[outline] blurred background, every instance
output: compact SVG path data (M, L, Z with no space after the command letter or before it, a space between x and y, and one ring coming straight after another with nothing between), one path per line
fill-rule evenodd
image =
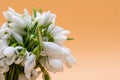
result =
M38 8L36 9L42 8L44 12L45 11L52 10L50 11L54 13L57 15L57 19L56 24L61 26L71 31L71 33L68 37L74 37L75 40L65 42L64 44L71 49L73 54L76 58L78 62L77 66L72 67L74 68L69 69L65 67L65 68L64 72L62 72L55 74L51 73L52 79L53 80L120 80L120 1L118 0L0 0L0 24L1 26L4 21L5 23L5 20L2 15L2 12L6 10L9 6L13 7L17 11L22 13L24 8L27 8L31 13L33 8ZM36 80L41 80L41 74L40 77Z

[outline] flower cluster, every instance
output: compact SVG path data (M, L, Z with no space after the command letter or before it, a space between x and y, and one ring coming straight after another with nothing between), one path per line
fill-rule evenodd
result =
M72 55L70 49L66 48L68 47L63 46L63 42L68 39L66 35L68 35L70 32L67 30L65 30L61 27L55 25L55 23L56 15L51 13L50 11L46 12L39 11L37 12L34 8L33 13L33 15L31 16L26 8L25 10L24 8L24 13L22 14L16 12L16 11L9 7L7 11L3 12L3 14L7 22L6 22L1 26L0 31L0 80L17 80L18 77L18 80L35 80L38 76L38 71L35 70L40 67L44 80L50 80L50 77L47 71L54 72L54 73L58 72L63 71L64 67L64 65L65 63L67 67L72 67L76 62L75 58Z

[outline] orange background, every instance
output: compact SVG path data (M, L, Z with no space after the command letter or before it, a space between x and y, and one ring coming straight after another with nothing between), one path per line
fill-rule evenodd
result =
M26 8L31 12L34 7L38 9L41 8L45 11L50 10L57 15L57 24L62 26L66 29L70 30L71 32L70 36L75 38L75 40L73 41L69 41L65 42L66 46L68 46L72 51L78 62L78 65L73 67L74 68L70 69L65 68L65 71L60 73L55 74L51 74L53 80L120 80L120 4L119 0L0 0L0 24L2 24L5 20L2 15L2 11L7 10L8 6L10 6L17 10L18 12L22 12L23 9ZM37 80L41 80L39 77Z

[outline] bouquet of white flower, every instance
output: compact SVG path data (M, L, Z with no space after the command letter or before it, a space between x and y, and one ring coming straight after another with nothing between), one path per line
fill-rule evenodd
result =
M46 12L38 11L35 10L37 9L33 9L33 14L31 17L27 9L24 9L24 13L22 14L16 12L16 11L9 7L7 11L3 12L3 14L7 22L6 22L1 26L0 31L0 80L36 80L37 76L38 78L39 71L35 69L40 68L41 71L40 71L44 80L50 80L50 77L48 71L56 73L57 72L63 71L63 67L65 63L67 67L72 67L76 62L75 58L72 55L70 49L64 47L62 43L66 40L70 40L72 38L67 38L66 35L70 33L70 32L60 27L55 25L55 23L56 15L51 13L50 11Z

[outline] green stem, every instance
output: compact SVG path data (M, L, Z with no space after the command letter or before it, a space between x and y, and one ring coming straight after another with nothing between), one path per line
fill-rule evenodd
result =
M18 67L17 69L18 65L14 64L13 63L10 67L9 71L6 73L5 74L5 80L18 80L18 75L19 75L18 71Z

